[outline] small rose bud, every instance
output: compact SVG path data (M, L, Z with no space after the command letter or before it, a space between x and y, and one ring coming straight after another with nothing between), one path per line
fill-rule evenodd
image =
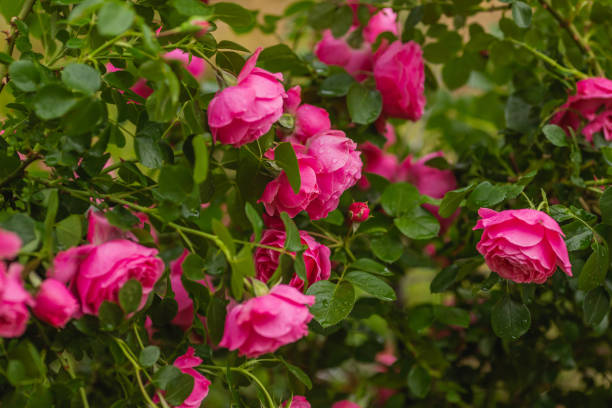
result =
M370 211L367 203L363 202L355 202L350 205L348 213L349 213L349 217L352 222L363 222L368 219Z

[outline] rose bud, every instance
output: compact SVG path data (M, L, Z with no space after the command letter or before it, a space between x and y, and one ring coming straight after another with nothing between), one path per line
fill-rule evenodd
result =
M367 203L363 202L353 202L349 207L348 214L351 221L357 223L366 221L368 219L370 211Z

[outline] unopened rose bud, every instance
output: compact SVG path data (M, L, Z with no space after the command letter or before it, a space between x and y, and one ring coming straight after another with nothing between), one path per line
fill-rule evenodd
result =
M350 205L348 212L349 217L352 222L363 222L368 219L370 211L367 203L363 202L355 202Z

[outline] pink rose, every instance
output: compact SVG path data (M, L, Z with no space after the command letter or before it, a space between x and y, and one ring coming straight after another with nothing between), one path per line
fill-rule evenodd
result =
M174 294L174 299L178 305L178 311L171 323L179 327L184 331L186 331L192 326L194 315L193 301L192 300L184 286L181 278L183 273L183 270L182 266L185 259L190 253L185 249L181 256L177 259L171 262L170 267L170 280L172 291ZM203 280L197 283L204 285L212 291L211 281Z
M400 166L398 177L398 181L405 181L411 183L418 189L419 193L437 199L443 198L446 193L457 188L456 179L452 171L438 169L434 167L427 166L426 163L434 158L444 156L443 152L437 151L426 155L413 163L413 156L408 156ZM456 217L460 213L458 211L448 218L443 218L438 215L438 207L431 204L425 204L422 206L432 213L439 220L442 232L446 231Z
M179 61L186 70L193 75L196 80L201 80L205 72L206 65L205 61L201 58L190 55L190 54L179 49L175 49L166 53L163 58L167 60L172 60Z
M21 265L16 263L12 264L7 272L5 264L0 262L0 337L5 338L9 338L18 337L24 334L29 318L29 312L27 306L33 306L33 301L29 293L24 289L20 274L22 269Z
M148 86L145 78L139 78L135 84L130 88L134 93L140 96L144 99L148 98L154 91ZM115 67L112 63L107 63L105 66L107 72L109 73L119 71L123 70ZM120 91L121 93L124 91Z
M20 250L22 243L20 237L16 233L9 231L0 229L0 259L7 259L14 258Z
M226 144L238 147L254 141L270 130L271 126L283 115L283 100L285 93L282 83L283 77L281 73L271 73L265 70L255 67L257 59L262 50L260 46L246 62L237 79L237 84L221 90L211 101L208 108L208 121L214 139Z
M317 281L328 279L331 271L330 252L329 248L319 243L314 239L305 231L300 231L301 243L307 247L303 254L309 286ZM255 249L254 257L257 279L267 282L277 269L279 262L280 252L269 249L259 247ZM268 229L264 231L260 244L279 248L283 248L286 240L286 235L285 231L276 229ZM289 285L301 291L305 283L301 278L295 275L290 282Z
M293 135L295 139L300 143L305 143L311 137L320 132L331 128L331 124L329 114L325 109L308 104L301 104L301 89L299 85L290 89L287 93L287 97L285 101L285 111L295 116L295 123Z
M379 35L384 32L390 32L396 36L399 34L397 22L397 14L390 8L384 8L373 16L370 19L367 25L363 30L364 40L370 43L374 43Z
M366 221L369 217L370 211L367 203L363 202L353 202L349 207L348 213L350 221L358 223Z
M195 355L195 350L191 347L189 347L184 355L179 357L174 361L173 365L179 369L183 373L192 376L194 379L194 385L191 393L184 401L181 405L174 407L177 408L199 408L209 392L209 387L211 383L206 377L193 368L202 364L203 360ZM159 399L156 395L153 400L155 403L159 402Z
M332 405L332 408L359 408L361 407L357 404L347 400L343 400L337 402Z
M76 286L76 290L80 299L83 313L90 314L97 314L100 306L104 301L117 302L119 289L129 280L133 279L138 280L142 287L142 294L141 307L143 306L154 285L161 276L164 269L163 261L156 257L158 251L124 239L107 242L97 246L87 245L77 247L58 253L55 259L53 268L48 275L63 282L70 282L72 287Z
M425 103L424 87L425 79L424 63L422 57L422 51L419 45L413 41L403 44L399 41L395 41L376 58L373 71L376 85L382 96L383 104L383 113L387 116L408 119L415 121L419 119L423 114Z
M360 152L356 150L357 144L345 136L344 132L337 130L328 130L315 135L307 141L308 152L312 157L316 157L318 163L317 172L317 182L320 192L306 210L311 219L315 220L327 217L328 213L337 208L340 197L346 190L355 185L361 177L362 163L360 156Z
M370 142L366 142L359 146L365 160L365 164L363 168L363 173L372 173L376 174L387 179L392 182L396 180L398 169L398 161L396 156L384 151ZM363 174L359 182L359 187L365 189L369 188L370 184L365 174Z
M328 65L333 65L342 67L351 75L360 81L367 77L366 72L371 72L373 65L373 57L371 49L368 44L364 44L362 48L358 49L354 49L347 43L346 39L354 29L352 29L343 38L335 38L332 34L330 30L324 30L322 39L317 44L315 48L315 54L320 61Z
M566 245L563 239L564 235L557 222L545 213L531 209L509 210L498 212L482 207L478 212L481 218L473 229L483 229L482 237L476 248L485 258L486 263L492 271L496 272L503 278L519 283L544 283L555 271L558 265L568 276L572 276L571 266Z
M267 353L273 352L282 346L296 341L308 334L307 324L313 318L306 305L313 306L316 297L304 295L292 286L286 285L276 285L268 294L250 299L229 309L226 317L224 334L219 346L225 347L231 350L239 349L239 354L252 358Z
M569 135L569 127L576 133L578 133L582 124L586 121L586 125L582 129L582 133L588 141L592 141L593 133L602 132L606 140L612 140L612 81L606 78L600 77L581 79L576 85L576 94L569 96L567 101L554 116L551 122L564 128Z
M41 320L57 328L64 327L69 320L79 311L79 304L74 296L63 283L55 279L49 278L44 281L41 285L38 293L35 298L35 305L33 309L34 314Z
M88 224L87 239L91 244L98 245L116 239L129 239L137 242L138 238L130 231L125 231L118 227L111 225L102 212L91 209L88 212ZM134 228L145 229L147 225L149 226L151 235L156 242L157 240L157 235L147 215L141 212L133 213L139 220L139 224L134 225Z
M311 406L304 396L294 395L291 400L291 405L287 408L311 408ZM285 401L282 406L282 407L286 407L289 401Z

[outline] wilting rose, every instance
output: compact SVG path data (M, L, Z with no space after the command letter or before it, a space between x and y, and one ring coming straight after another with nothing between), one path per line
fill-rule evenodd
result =
M25 332L29 318L28 306L33 306L33 301L29 293L24 289L20 274L22 269L21 265L15 263L10 266L8 272L4 263L0 261L0 337L5 338L19 337Z
M291 405L287 408L311 408L311 406L304 396L294 395L291 400ZM285 401L282 406L283 407L287 407L287 403L290 401Z
M551 121L551 123L559 125L569 133L570 128L576 133L578 133L582 124L585 124L581 131L588 141L592 141L593 135L598 132L602 132L606 140L612 140L612 81L606 78L598 77L593 78L589 78L578 81L576 85L576 94L569 96L567 102L560 108Z
M34 300L35 304L33 311L36 316L41 320L55 327L64 327L68 321L79 311L79 304L75 297L68 289L65 284L55 279L50 278L42 282L39 291Z
M202 364L203 360L195 355L195 351L193 347L189 347L184 355L180 356L174 361L173 365L179 369L183 373L191 376L194 380L193 388L190 394L181 405L175 406L175 408L199 408L209 392L209 387L211 383L207 378L194 368ZM159 398L155 395L154 402L159 402Z
M379 35L384 32L390 32L397 37L399 33L397 21L397 14L390 8L383 8L383 9L371 17L367 25L363 30L363 35L366 42L374 43Z
M221 90L211 101L208 108L208 122L214 139L222 143L238 147L254 141L270 130L271 126L283 115L283 100L285 93L282 83L283 77L281 73L272 73L254 66L262 49L258 48L253 55L246 62L237 79L237 84Z
M388 153L384 151L370 142L367 142L360 145L359 149L362 152L365 163L363 167L363 173L373 173L385 178L393 183L396 179L398 170L399 170L397 157L393 154ZM370 184L365 174L363 174L359 182L359 187L364 189L369 188Z
M16 233L9 231L0 229L0 259L9 259L15 257L19 251L21 247L22 243L20 237Z
M571 266L566 245L563 239L564 234L556 221L543 212L530 209L510 210L498 212L482 207L478 212L481 218L473 229L483 229L482 237L476 248L485 258L487 264L491 270L497 273L503 278L519 283L544 283L555 271L558 265L567 275L572 276Z
M369 217L370 211L367 203L363 202L353 202L349 207L348 214L349 218L352 222L356 222L358 223L366 221Z
M423 115L425 104L424 86L425 80L425 73L421 47L413 41L403 44L399 41L395 41L376 57L373 71L377 89L381 92L383 103L383 113L387 116L408 119L416 121Z
M97 314L100 306L104 301L117 302L119 289L129 280L133 279L138 280L142 287L141 307L143 306L154 285L163 273L164 265L162 260L156 256L158 251L124 239L120 239L107 242L97 246L87 245L77 247L58 253L55 259L53 268L48 275L65 283L69 282L72 288L74 284L81 303L83 313L90 314Z
M225 323L224 335L219 345L232 350L239 349L239 354L252 358L267 353L273 352L282 346L296 341L309 333L307 325L313 317L309 311L307 305L313 306L316 297L304 295L292 286L286 285L277 285L268 294L250 299L240 304L234 305L228 312Z
M315 54L320 61L328 65L340 66L359 81L363 80L367 77L366 72L371 72L373 67L373 55L369 44L365 44L359 49L352 48L347 42L347 37L353 32L352 28L343 38L335 38L332 34L330 30L324 30L322 39L317 44L315 48Z
M325 280L329 278L331 272L330 249L324 245L320 244L305 231L300 231L301 243L308 248L303 252L303 257L306 269L306 275L310 285L319 280ZM279 264L280 252L262 247L257 247L254 254L256 277L263 282L267 282L276 270ZM284 230L274 229L266 229L263 234L261 239L260 244L279 248L283 248L286 240L286 234ZM304 282L301 278L296 275L292 278L289 284L299 290L303 290Z

